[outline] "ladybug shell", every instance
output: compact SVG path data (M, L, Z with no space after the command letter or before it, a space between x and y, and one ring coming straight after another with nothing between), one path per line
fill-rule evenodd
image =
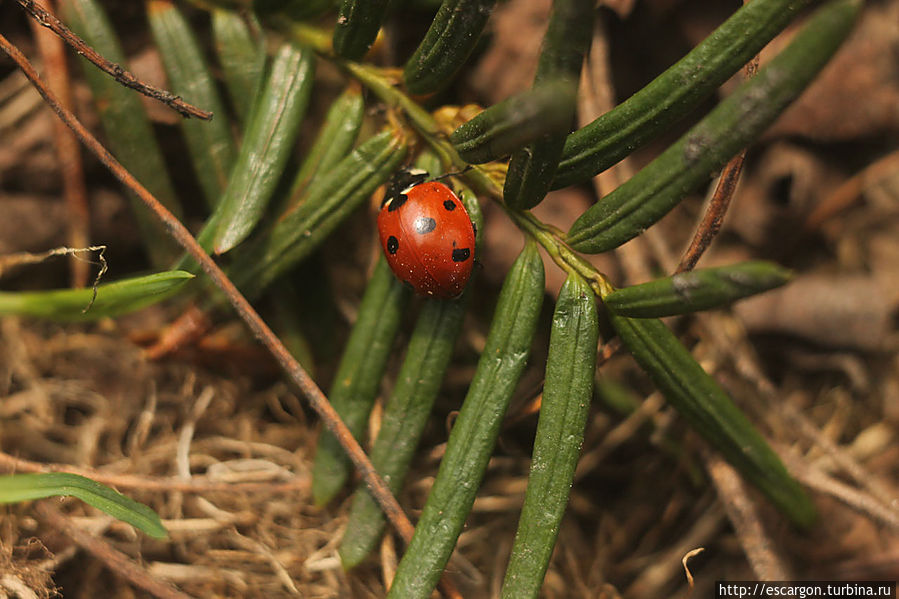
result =
M411 285L418 294L439 298L453 298L460 295L470 277L474 261L475 231L464 205L448 186L439 182L426 182L414 186L385 199L378 216L380 242L390 268L399 279Z

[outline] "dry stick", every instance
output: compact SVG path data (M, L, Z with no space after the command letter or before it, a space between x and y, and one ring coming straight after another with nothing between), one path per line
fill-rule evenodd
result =
M89 533L77 527L65 516L45 502L40 502L34 507L39 516L53 528L62 532L69 537L78 545L106 564L111 571L123 577L136 586L148 592L159 599L190 599L189 595L183 593L172 586L156 579L143 568L125 555Z
M734 528L740 543L755 575L758 580L788 580L792 578L771 538L765 530L760 518L757 505L751 498L745 483L735 469L720 457L706 449L701 453L706 467L722 501L727 516Z
M842 502L846 505L894 530L899 530L899 513L892 503L884 503L870 493L866 494L816 468L810 466L802 460L788 454L785 460L791 472L799 480L811 488L830 496Z
M110 171L119 181L139 197L162 222L172 236L197 262L209 278L225 295L239 316L246 324L258 341L268 349L300 395L305 396L331 433L336 437L366 484L367 489L378 503L388 519L406 543L411 540L414 528L399 504L373 466L364 451L323 393L225 274L203 250L185 226L127 171L77 119L73 114L62 107L52 93L41 80L34 68L23 54L0 34L0 48L15 61L48 104L75 133L80 140ZM445 575L441 582L442 589L449 597L462 597Z
M746 151L743 150L726 164L721 174L706 211L694 234L691 242L676 269L674 274L685 272L693 269L701 256L707 249L720 230L742 170Z
M89 208L79 144L72 132L60 120L54 120L54 141L63 181L63 194L68 216L67 221L67 245L78 248L87 246L89 242ZM62 105L70 109L73 105L64 44L58 36L41 28L37 21L31 20L32 27L45 69L49 87L58 94ZM73 255L69 261L71 285L79 289L87 284L90 270L89 264ZM48 4L47 11L52 11L52 6Z
M704 216L697 229L689 246L676 269L675 274L684 272L693 269L701 256L708 248L721 229L724 217L728 209L741 174L746 152L745 148L727 163L723 169ZM759 67L759 57L757 54L745 67L745 78L749 79L755 75Z
M79 258L78 259L87 261L88 264L99 265L104 274L107 271L106 262L103 254L107 246L103 245L95 246L79 247L75 248L65 247L55 248L41 253L21 252L10 254L0 255L0 277L4 276L7 272L20 266L40 263L52 257L59 256L73 256L77 258L78 254L96 251L100 252L97 262L85 259ZM95 281L95 285L99 280L99 276Z
M38 23L54 32L77 52L103 71L110 75L119 83L165 104L186 118L195 117L204 120L209 120L213 117L212 113L196 107L167 91L142 82L131 73L121 66L106 59L75 34L53 15L41 6L32 0L17 0L24 10L34 18Z

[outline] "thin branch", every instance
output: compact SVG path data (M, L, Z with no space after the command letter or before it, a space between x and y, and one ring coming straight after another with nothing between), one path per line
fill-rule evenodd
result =
M708 248L721 229L724 217L728 209L741 173L746 152L744 149L728 162L722 171L715 189L702 220L698 226L690 243L675 271L675 275L693 269L701 256Z
M103 562L114 573L124 578L134 585L146 591L159 599L190 599L190 596L178 590L168 583L160 581L131 559L102 540L94 537L89 533L77 527L65 516L47 502L40 502L35 505L35 510L42 519L53 528L63 533L70 538L79 546Z
M746 153L745 149L729 161L723 169L704 216L697 229L689 246L676 269L675 274L684 272L693 269L701 256L708 248L720 230L741 174ZM757 73L759 66L759 58L757 54L744 68L744 75L746 79L750 79Z
M212 119L213 113L194 106L168 91L152 86L141 81L123 67L106 59L75 34L53 15L33 0L17 0L23 9L41 25L51 30L76 51L100 69L114 78L118 83L165 104L186 118L195 117L204 120Z
M853 487L846 483L832 477L802 460L785 452L780 452L781 457L788 467L790 473L807 486L842 502L851 508L893 530L899 530L899 511L890 504L884 504L871 494Z
M704 448L702 455L706 468L721 500L728 518L734 527L737 538L758 580L789 580L792 576L778 551L777 544L763 526L756 503L752 500L746 485L736 470L719 456Z

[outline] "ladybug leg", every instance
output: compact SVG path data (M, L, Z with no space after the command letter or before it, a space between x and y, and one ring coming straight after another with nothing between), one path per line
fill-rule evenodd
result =
M473 165L467 165L462 170L448 173L438 176L433 179L434 182L441 182L445 185L456 195L456 189L452 181L448 178L461 175L473 169Z
M441 181L450 177L458 176L466 173L474 168L472 165L466 165L462 170L448 173L435 177L432 181ZM447 181L447 187L449 184Z

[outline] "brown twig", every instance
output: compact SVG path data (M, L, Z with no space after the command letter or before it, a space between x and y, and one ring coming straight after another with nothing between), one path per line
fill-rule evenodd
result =
M722 171L705 213L695 232L690 244L680 261L676 269L675 274L684 272L693 269L701 256L708 248L719 232L741 173L746 152L744 149L729 161Z
M79 144L72 132L60 120L54 120L54 141L62 175L64 200L67 210L67 244L72 247L80 248L89 245L89 208ZM39 26L38 20L31 21L38 48L43 60L49 87L59 95L62 105L71 109L72 101L69 73L66 60L65 46L59 37ZM71 283L73 287L80 288L87 284L89 275L89 264L73 255L69 261ZM45 10L52 15L52 7L49 3Z
M706 448L702 453L708 471L721 499L729 520L734 527L738 541L742 547L756 578L760 580L789 580L792 576L778 553L776 543L767 532L761 522L756 503L752 500L745 483L735 469L718 455L713 453Z
M220 289L259 342L268 349L286 375L289 383L299 394L305 397L329 430L338 440L364 481L368 490L376 500L388 519L407 544L411 540L414 528L399 504L358 443L324 394L231 281L199 244L184 225L121 165L78 120L74 115L63 107L42 81L34 68L23 54L0 34L0 48L16 62L47 103L74 132L81 141L110 171L118 180L136 195L160 220L174 239L194 258L211 281ZM441 583L444 591L451 597L461 596L445 575Z
M53 528L63 533L74 541L77 545L105 563L112 572L126 579L134 585L161 599L190 599L190 596L178 590L172 586L153 577L147 571L124 554L115 549L105 542L78 528L65 516L55 508L51 507L48 502L40 502L35 505L35 510L42 519Z
M201 109L186 102L181 98L167 91L142 82L123 67L106 59L75 34L53 15L33 0L17 0L24 10L42 26L51 30L76 51L80 55L84 57L100 69L114 78L118 83L165 104L186 118L195 117L204 120L209 120L213 117L213 113Z
M720 230L741 174L746 153L745 149L729 161L723 169L702 220L698 226L690 243L675 271L675 275L693 269L702 255L708 248ZM744 68L745 79L751 78L757 73L759 66L759 57L757 54Z

